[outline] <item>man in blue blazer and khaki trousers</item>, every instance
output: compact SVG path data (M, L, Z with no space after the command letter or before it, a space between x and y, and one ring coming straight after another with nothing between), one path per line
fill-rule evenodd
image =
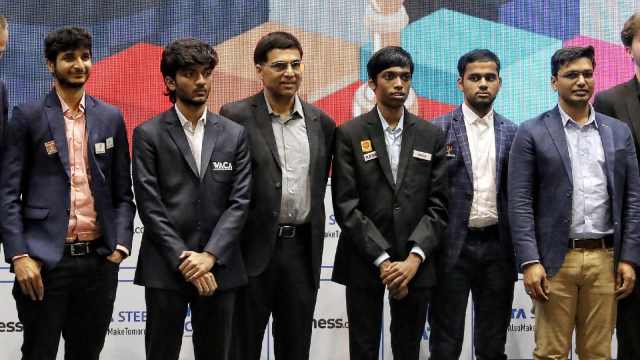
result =
M18 316L24 327L22 360L55 360L61 333L65 341L65 359L98 359L111 318L118 280L119 264L131 249L133 220L135 212L131 184L129 149L123 116L119 110L88 95L84 89L91 67L91 35L82 28L63 28L49 33L45 41L45 53L49 70L54 75L54 88L43 100L16 106L8 133L0 181L2 204L0 211L5 256L16 276L13 293L17 306Z
M640 179L632 134L628 126L617 120L595 112L589 103L594 89L594 48L590 46L559 49L551 59L552 74L551 85L558 92L559 100L558 106L522 124L519 129L511 149L508 178L509 213L517 264L523 273L525 289L534 301L536 319L534 359L567 359L571 346L573 329L576 329L576 351L580 359L610 359L612 335L616 321L616 301L629 295L633 289L635 278L634 266L640 259Z

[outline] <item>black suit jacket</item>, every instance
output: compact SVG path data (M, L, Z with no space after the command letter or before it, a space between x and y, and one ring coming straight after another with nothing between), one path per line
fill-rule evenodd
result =
M334 263L333 280L344 285L362 287L382 287L378 269L373 261L386 250L392 261L405 260L414 244L419 246L427 257L411 282L409 287L425 287L434 285L436 280L434 255L445 230L447 222L447 170L444 135L440 129L405 110L402 144L396 184L393 180L382 127L376 108L340 126L336 132L336 148L332 180L333 203L338 223L342 229ZM365 159L365 154L377 154L376 159Z
M245 222L249 205L251 175L250 158L245 129L228 120L209 111L207 117L202 148L201 170L199 175L185 134L174 107L137 127L133 134L133 182L140 218L145 227L134 282L148 287L183 290L193 285L186 282L178 270L181 253L186 250L210 252L218 258L212 270L221 291L244 285L247 281L239 246L239 235Z
M253 181L251 206L246 226L242 235L242 250L249 276L256 276L262 273L270 262L276 241L276 234L281 203L282 175L275 139L263 92L236 102L224 105L220 110L220 114L229 118L244 126L248 132L252 157ZM316 286L319 286L320 270L324 240L325 220L324 197L332 156L332 146L335 129L335 123L323 112L310 104L302 101L303 109L310 149L310 166L311 208L310 213L311 235L311 249L309 270Z
M631 130L634 140L636 150L636 154L640 154L640 101L637 81L635 76L627 82L620 84L599 93L595 96L593 105L596 111L625 122Z

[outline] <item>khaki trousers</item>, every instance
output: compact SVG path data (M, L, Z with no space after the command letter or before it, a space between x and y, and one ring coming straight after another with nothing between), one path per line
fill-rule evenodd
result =
M536 319L534 360L567 360L570 351L573 330L576 329L576 351L580 360L611 360L611 342L616 320L615 279L613 271L613 249L571 249L567 252L563 265L556 275L548 279L550 287L549 301L534 301Z

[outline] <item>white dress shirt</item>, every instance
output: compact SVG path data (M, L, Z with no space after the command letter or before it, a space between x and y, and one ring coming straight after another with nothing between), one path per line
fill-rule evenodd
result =
M498 223L497 203L496 180L496 156L494 122L493 110L490 110L484 117L480 117L476 114L463 102L462 109L471 158L472 166L473 197L469 220L469 227L478 228L494 225Z
M175 110L183 128L185 134L197 167L198 173L199 175L201 172L201 156L204 133L204 129L206 124L206 115L207 113L206 109L198 120L194 129L191 122L183 115L177 106L175 106Z

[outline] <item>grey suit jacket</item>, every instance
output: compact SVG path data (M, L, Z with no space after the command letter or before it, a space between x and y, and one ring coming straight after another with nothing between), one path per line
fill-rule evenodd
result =
M528 261L539 260L543 264L548 275L552 276L560 269L567 251L572 212L573 181L567 142L558 106L520 125L511 149L508 176L508 197L511 230L518 266ZM640 258L640 176L631 132L625 124L608 116L596 113L596 119L605 155L607 181L614 232L614 247L616 263L622 260L637 264Z

